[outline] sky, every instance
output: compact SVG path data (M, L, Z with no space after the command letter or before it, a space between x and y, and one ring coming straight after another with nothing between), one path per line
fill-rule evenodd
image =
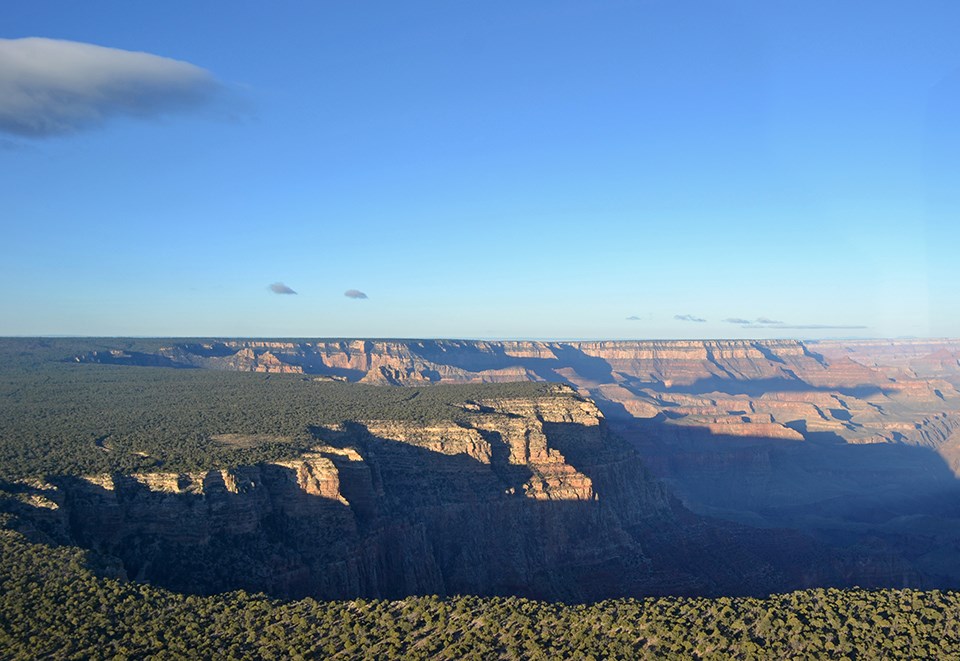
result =
M0 10L0 335L369 337L581 339L960 336L960 2L601 0L378 2L95 2L33 0Z

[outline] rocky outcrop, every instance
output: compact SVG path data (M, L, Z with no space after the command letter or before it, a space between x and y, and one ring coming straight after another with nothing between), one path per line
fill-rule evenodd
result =
M855 579L855 563L799 535L782 531L748 530L695 516L678 503L644 466L633 447L611 434L597 406L561 385L550 394L534 398L464 402L461 422L416 423L396 420L365 421L315 430L316 448L295 460L180 474L166 473L56 477L20 483L6 489L22 526L93 550L105 566L119 566L127 577L193 593L243 589L290 597L399 597L412 594L517 594L551 599L582 600L650 594L760 593L819 584L846 584Z

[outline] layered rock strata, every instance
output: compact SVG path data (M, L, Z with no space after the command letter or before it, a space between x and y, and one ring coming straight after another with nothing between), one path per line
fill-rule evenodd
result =
M562 386L551 396L464 403L465 422L425 424L381 420L316 430L316 449L296 460L183 474L150 474L55 477L18 484L15 491L21 523L52 538L90 548L106 564L115 563L128 578L149 581L182 591L203 592L243 589L288 597L400 597L411 594L518 594L551 599L582 600L649 594L759 593L818 584L846 584L857 580L857 565L794 533L748 530L699 518L684 508L646 471L634 449L611 434L597 406ZM882 582L899 584L910 577L909 569L882 555L870 560L886 568Z
M837 545L891 548L901 557L960 579L955 549L960 547L960 516L951 513L960 485L960 340L848 341L844 342L754 341L478 342L445 340L228 341L173 344L153 354L102 352L77 356L78 361L272 371L299 371L317 378L392 385L528 380L565 382L595 400L616 432L640 452L647 466L692 510L753 525L794 527L816 532ZM549 453L529 456L530 465L520 462L520 445L513 442L508 447L490 442L489 468L507 489L540 501L546 492L581 494L585 503L606 503L601 483L625 493L640 484L576 463L577 451L550 444L564 459L555 462ZM495 432L475 423L471 444L496 438ZM422 437L431 453L447 455L442 443ZM644 470L635 463L619 468L617 475ZM629 520L635 510L617 509L618 521ZM645 558L652 543L640 544ZM522 464L530 474L512 472ZM472 458L479 450L463 450Z

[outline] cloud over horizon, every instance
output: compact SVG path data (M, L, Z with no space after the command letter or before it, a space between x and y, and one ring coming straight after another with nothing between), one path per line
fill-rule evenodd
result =
M747 319L735 317L723 319L724 322L752 326L780 326L784 324L784 321L775 320L765 317L759 317L752 321Z
M364 292L354 289L350 289L344 292L344 296L353 299L366 299L369 297Z
M156 118L201 107L211 101L222 88L210 72L189 63L155 55L72 41L30 37L17 39L0 39L0 132L28 138L44 138L96 128L115 117Z
M741 318L732 317L722 320L727 323L737 324L746 329L762 329L807 330L860 330L869 328L868 326L862 325L843 325L821 324L788 324L782 321L772 319L764 317L759 317L753 321Z
M870 328L865 325L841 325L819 324L797 325L790 325L782 324L775 327L776 328L794 330L860 330Z
M296 295L297 292L283 283L281 282L276 282L271 284L268 288L275 294L290 295Z
M678 314L674 316L675 320L691 322L703 323L707 321L705 318L698 317L690 314Z

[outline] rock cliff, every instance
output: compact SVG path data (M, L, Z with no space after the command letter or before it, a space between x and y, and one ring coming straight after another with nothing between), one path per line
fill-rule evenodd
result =
M54 539L91 548L106 565L115 564L125 576L192 593L242 589L281 596L348 597L400 597L411 594L518 594L552 599L581 600L650 594L760 593L819 584L849 584L862 576L853 560L794 533L751 530L698 517L683 507L647 472L634 449L610 433L602 414L592 402L561 386L542 398L463 402L464 422L424 424L392 420L369 421L315 429L316 448L295 460L182 474L162 473L76 477L55 476L6 487L22 526ZM881 555L871 561L891 567L876 584L902 583L910 568Z
M943 568L948 565L929 558L956 557L960 533L928 537L922 524L930 502L952 502L960 488L960 340L805 342L787 340L620 341L560 342L417 340L220 341L176 344L150 354L97 352L76 356L81 361L244 370L299 371L311 376L394 386L526 380L566 383L593 398L618 436L627 440L657 477L693 511L752 525L793 527L816 533L834 544L890 548L902 558ZM475 422L466 446L451 455L447 430L393 431L371 423L374 436L417 446L433 455L467 457L496 476L504 490L541 502L550 501L550 494L567 494L572 502L605 504L604 488L654 502L643 481L626 481L621 475L643 470L641 464L611 460L588 471L584 466L607 450L583 454L563 446L563 426L555 428L546 447L529 428L511 432L508 426L531 417L526 412L510 418L501 412L496 430ZM959 530L956 518L940 505L934 522L946 531ZM620 528L640 511L622 507L615 511ZM589 425L573 424L584 439L593 433ZM649 540L638 557L648 558Z

